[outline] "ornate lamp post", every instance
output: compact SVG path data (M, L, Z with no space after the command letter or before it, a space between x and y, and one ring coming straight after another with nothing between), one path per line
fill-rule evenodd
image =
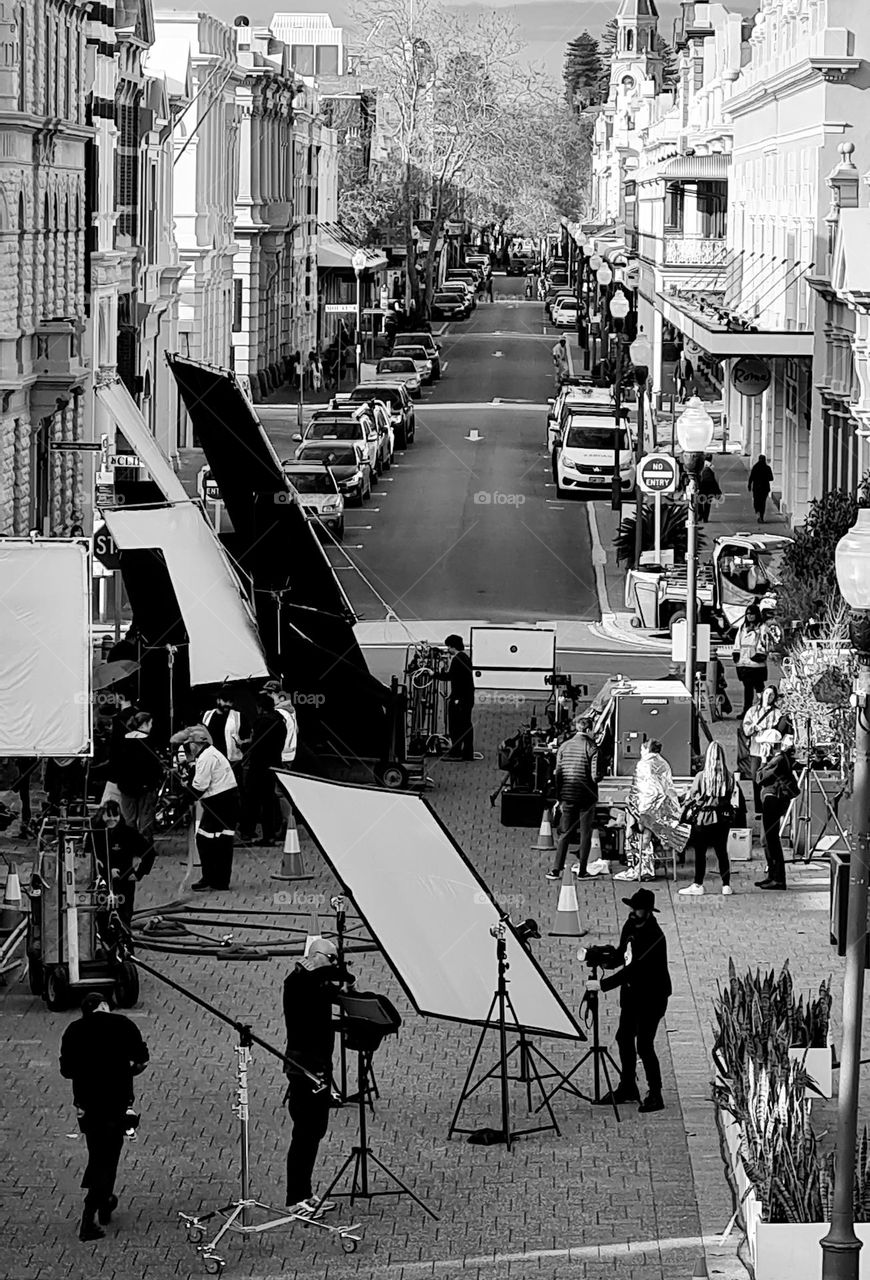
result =
M870 509L860 509L855 526L839 541L836 550L836 577L841 592L851 610L850 635L859 663L853 700L856 710L855 752L852 797L852 824L855 837L850 861L848 901L846 963L843 997L843 1034L838 1097L838 1118L834 1196L830 1230L821 1242L823 1259L822 1280L858 1280L861 1243L855 1232L853 1202L867 928L868 875L870 871Z
M574 238L577 250L576 291L577 313L577 333L578 343L584 350L588 362L587 334L583 318L583 304L581 296L581 292L584 280L586 259L584 253L587 243L586 239L578 225Z
M361 376L362 344L362 309L361 276L367 265L367 254L361 249L357 249L352 257L352 265L355 273L356 281L356 378L358 384Z
M644 454L645 444L645 401L649 367L652 357L652 347L642 330L629 347L629 354L634 370L634 376L637 389L637 427L636 460L638 467ZM642 549L642 531L643 497L640 488L636 485L635 568L639 568Z
M686 685L693 699L695 695L697 632L696 480L703 464L703 458L713 439L714 423L698 397L692 397L677 420L676 430L688 476L687 494L688 512L687 544L686 651Z
M621 512L622 502L622 489L620 469L622 434L622 381L623 349L624 345L622 327L629 310L629 303L624 293L620 291L610 299L608 309L616 331L616 367L614 397L615 411L614 444L614 468L612 482L612 510ZM598 273L599 283L605 270L613 278L609 268L601 267Z

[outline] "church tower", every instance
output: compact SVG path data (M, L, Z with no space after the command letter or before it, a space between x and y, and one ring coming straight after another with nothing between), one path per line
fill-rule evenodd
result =
M632 74L636 83L646 80L655 82L657 92L662 87L662 59L656 48L658 14L654 0L621 0L616 17L617 27L616 51L612 66L611 85L625 84L625 77Z

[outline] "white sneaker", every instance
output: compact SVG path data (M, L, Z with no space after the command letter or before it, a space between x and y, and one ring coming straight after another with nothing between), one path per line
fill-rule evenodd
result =
M702 896L705 892L704 886L694 883L693 883L677 891L679 894L685 896Z
M733 888L729 885L723 885L721 891L723 896L733 896L734 892Z
M614 879L624 881L635 881L639 879L637 871L630 870L627 870L616 873L613 877Z

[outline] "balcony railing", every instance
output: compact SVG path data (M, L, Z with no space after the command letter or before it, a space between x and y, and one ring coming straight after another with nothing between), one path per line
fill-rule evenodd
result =
M665 235L663 244L664 250L663 261L664 265L681 266L714 266L724 265L727 254L725 238L711 238L696 236Z

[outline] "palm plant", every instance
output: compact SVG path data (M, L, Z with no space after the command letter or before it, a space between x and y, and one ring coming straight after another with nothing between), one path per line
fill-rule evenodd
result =
M687 507L670 502L662 504L660 546L661 550L673 550L675 562L684 561L687 549ZM614 541L618 562L632 568L638 567L635 562L635 538L636 512L630 511L620 523ZM644 502L641 519L642 551L654 550L655 544L654 506ZM697 547L700 551L704 544L703 534L698 530L696 540Z

